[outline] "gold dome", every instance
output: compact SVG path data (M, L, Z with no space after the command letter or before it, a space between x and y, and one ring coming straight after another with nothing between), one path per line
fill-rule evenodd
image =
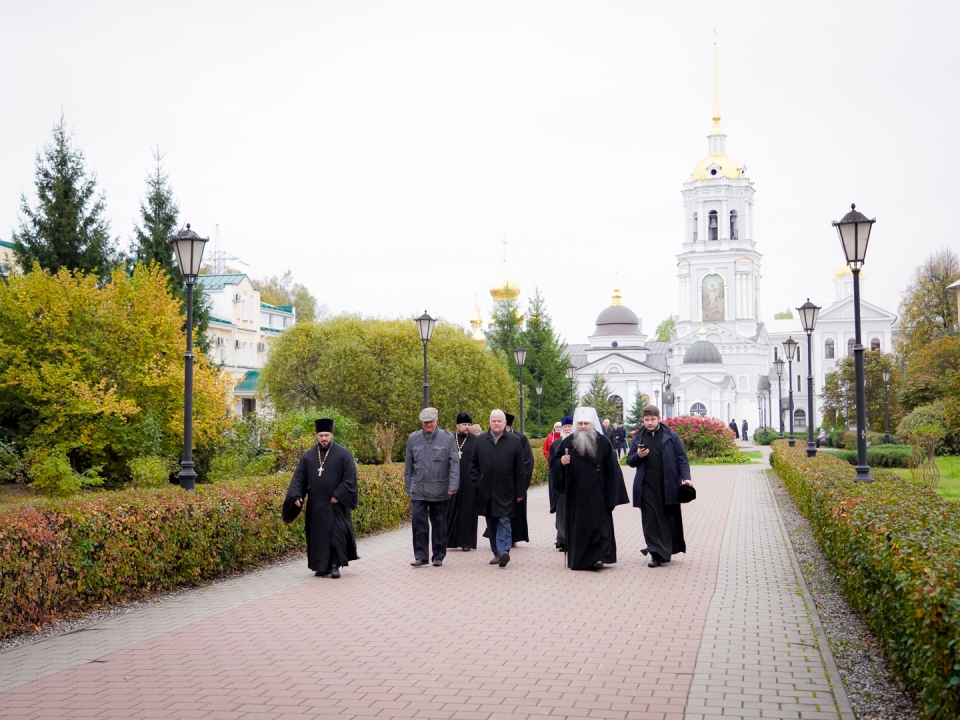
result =
M507 270L506 249L507 242L505 236L502 242L504 246L501 277L498 281L491 286L490 293L494 300L513 300L517 299L520 293L520 287L510 277Z
M473 334L473 340L480 344L486 344L486 337L480 328L477 326Z
M741 177L740 166L736 160L725 154L716 153L707 155L696 165L692 172L692 181L714 179L725 177L732 179L738 179ZM715 174L711 174L711 166L716 164L719 168L714 168Z
M834 274L833 279L836 280L840 279L846 276L852 275L852 272L848 265L842 263L837 266ZM861 280L864 276L864 272L861 268L860 274Z
M470 319L469 321L472 327L479 329L482 324L483 320L480 312L478 304L476 301L476 295L475 298L475 311L474 315Z

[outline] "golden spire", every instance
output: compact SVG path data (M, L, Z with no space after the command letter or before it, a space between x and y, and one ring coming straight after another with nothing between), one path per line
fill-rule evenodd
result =
M490 290L491 296L496 300L501 300L516 299L520 293L520 288L509 276L507 269L506 251L507 241L505 235L502 241L503 245L503 252L502 271L500 280L493 285Z
M612 305L615 306L622 306L621 297L618 287L615 287L613 296Z
M470 324L475 328L479 328L482 324L483 320L479 310L478 297L475 292L475 311L474 315L470 319Z
M701 327L698 332L698 335L705 336L707 331L705 329L704 324L705 323L701 322Z
M713 74L714 96L713 105L713 125L710 135L723 135L724 133L720 124L719 81L717 43L717 32L715 27L714 32L715 37L714 41Z

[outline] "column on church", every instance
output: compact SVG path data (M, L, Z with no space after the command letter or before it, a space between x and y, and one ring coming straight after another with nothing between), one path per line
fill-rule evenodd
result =
M744 280L742 272L737 271L735 274L736 302L736 306L733 317L736 319L743 319L744 295Z
M699 200L697 204L698 210L698 241L702 242L706 240L706 220L704 212L704 204L703 200Z
M721 215L719 219L719 240L729 240L729 224L728 201L724 198L721 203Z
M747 215L745 231L749 233L747 239L753 241L753 222L752 201L748 200L745 203L745 211Z
M696 289L696 308L694 316L697 322L703 322L703 312L702 314L703 301L702 297L703 291L702 283L698 281Z
M746 273L747 291L747 296L748 302L746 306L746 310L745 317L748 319L756 319L755 312L755 294L754 277L752 273Z

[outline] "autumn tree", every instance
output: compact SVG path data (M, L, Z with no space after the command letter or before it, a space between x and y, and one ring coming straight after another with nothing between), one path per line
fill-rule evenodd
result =
M306 286L294 280L291 271L287 270L283 276L273 276L253 279L253 285L260 293L260 301L277 306L290 306L294 308L298 321L303 320L310 321L326 319L328 312L327 305L319 304L317 299L310 293Z
M394 426L398 433L397 452L402 453L407 435L421 426L418 419L422 401L422 345L413 319L381 320L346 314L315 323L295 324L275 340L259 384L278 412L322 407L335 408L359 424L362 438L356 449L362 462L380 459L375 446L375 428ZM453 428L457 412L466 410L485 427L490 410L497 408L517 413L517 395L504 360L478 345L465 330L440 322L436 325L429 347L430 403L439 410L441 428Z
M655 339L658 342L669 342L672 338L676 330L676 318L671 315L660 323L656 328Z
M954 251L948 248L943 248L926 259L922 265L916 267L899 306L900 324L901 331L898 343L898 350L901 357L906 360L925 346L950 333L957 322L957 293L947 287L960 278L960 259Z
M901 414L897 393L900 379L894 355L877 351L865 351L864 356L865 378L865 408L868 427L881 433L884 428L884 385L882 375L883 370L891 370L891 378L889 394L891 428L895 428ZM825 427L835 427L841 416L849 421L856 414L854 358L848 356L838 360L834 369L826 375L823 391L820 396L823 402L823 423Z
M13 438L15 446L40 463L48 457L66 457L76 473L102 466L105 477L116 480L128 476L130 460L143 456L161 456L173 460L182 448L183 412L183 329L179 303L172 297L166 274L155 264L147 268L139 264L130 276L117 268L104 284L97 275L60 269L56 274L43 270L11 278L9 284L0 284L0 435ZM220 438L228 421L229 384L202 354L196 360L194 382L194 435L197 446Z
M75 147L62 114L59 123L53 127L53 141L36 154L35 171L36 205L31 205L25 194L21 194L21 215L19 219L19 231L12 234L13 253L24 272L30 272L34 265L55 273L63 268L96 274L100 278L106 278L117 264L116 241L110 237L110 226L105 216L105 195L97 190L96 176L86 171L83 153Z

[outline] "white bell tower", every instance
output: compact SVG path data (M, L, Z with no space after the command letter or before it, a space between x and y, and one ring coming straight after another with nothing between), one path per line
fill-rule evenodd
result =
M682 251L678 256L679 319L677 333L681 337L708 322L720 323L741 335L749 337L756 335L760 321L759 288L761 255L756 252L753 237L753 208L755 188L746 175L746 168L726 153L726 136L720 123L717 45L714 41L714 89L712 127L708 137L708 153L693 169L690 181L683 184L684 228Z

